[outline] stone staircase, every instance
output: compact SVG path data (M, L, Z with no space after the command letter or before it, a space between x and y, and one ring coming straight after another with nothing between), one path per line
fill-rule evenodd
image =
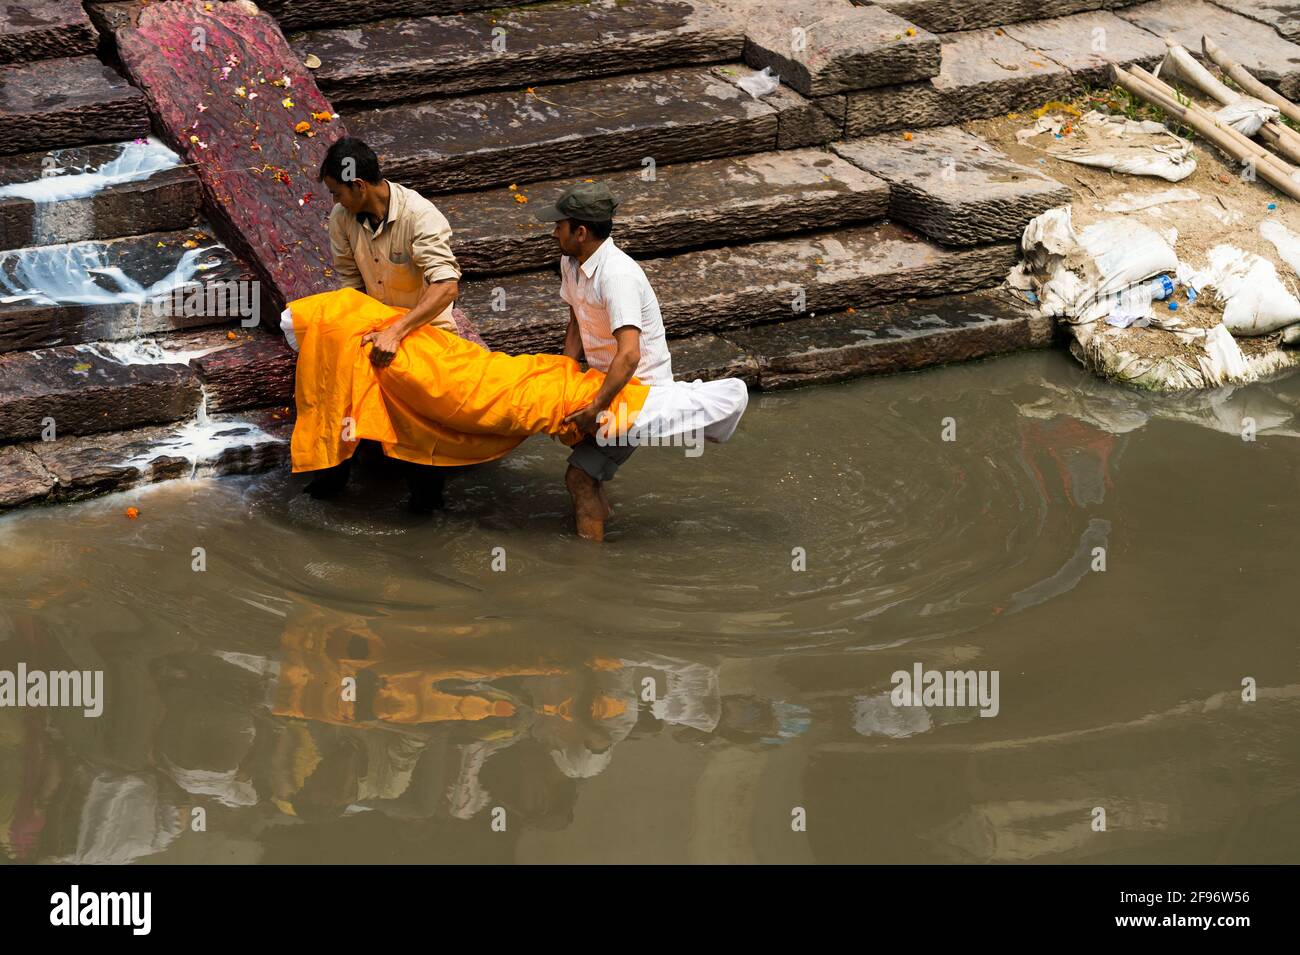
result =
M557 255L549 228L533 220L529 203L551 201L572 182L601 177L623 201L614 238L642 262L660 298L678 377L739 375L757 388L776 388L980 357L1051 343L1053 329L992 291L1014 262L1023 223L1071 194L1040 171L1017 165L956 124L1037 106L1087 84L1105 84L1110 62L1153 64L1164 54L1163 34L1212 33L1226 49L1284 92L1300 82L1300 48L1283 37L1289 21L1269 0L1038 0L877 0L792 0L776 8L762 0L564 0L529 4L451 0L385 0L363 4L268 0L293 57L316 64L310 75L348 129L379 151L388 177L428 194L449 218L464 276L461 305L491 347L512 352L560 349L568 313L558 298ZM292 358L278 339L199 312L161 317L131 301L15 299L0 304L0 506L75 495L172 475L185 453L141 459L144 438L190 417L200 399L216 420L251 407L280 407L292 396ZM85 196L38 202L0 195L0 274L60 274L30 255L58 239L65 258L102 271L130 263L143 287L193 263L195 248L214 277L237 282L265 274L277 251L226 206L214 223L233 232L223 245L200 215L214 200L188 169L171 166ZM0 36L0 112L0 185L35 182L49 157L70 168L99 168L149 128L144 98L113 67L114 49L143 9L136 1L88 4L100 41L61 0L50 4L46 36ZM209 455L211 469L263 466L286 423L280 411L229 426L255 439ZM766 65L782 77L779 89L755 98L741 84ZM149 108L171 110L164 125L175 130L180 112L150 93ZM49 416L59 424L58 441L34 441ZM118 482L112 460L131 462ZM257 257L251 267L226 245ZM69 460L90 462L79 477Z
M74 498L170 477L272 466L284 458L284 426L264 411L250 418L230 414L288 399L292 385L232 393L227 366L233 353L262 344L226 306L203 295L159 297L186 281L247 286L255 276L220 240L204 218L198 179L165 144L153 138L144 96L96 52L100 37L80 3L54 0L15 15L16 6L0 12L0 507Z

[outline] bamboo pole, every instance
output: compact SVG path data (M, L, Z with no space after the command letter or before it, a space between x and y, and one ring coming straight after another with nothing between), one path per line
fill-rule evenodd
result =
M1237 63L1212 40L1205 35L1202 39L1202 46L1206 57L1212 61L1249 94L1277 106L1283 114L1294 121L1300 122L1300 107L1264 84Z
M1198 133L1229 156L1239 160L1255 157L1257 170L1261 178L1291 198L1300 200L1300 182L1291 178L1293 169L1256 144L1236 133L1235 139L1223 125L1187 108L1140 76L1121 69L1112 63L1112 76L1117 83L1134 95L1160 108Z
M1241 99L1243 95L1225 85L1196 60L1187 49L1169 37L1165 37L1169 59L1173 63L1177 75L1209 97L1226 106L1235 103ZM1258 136L1291 162L1300 162L1300 133L1270 119L1261 126Z
M1132 75L1183 111L1184 115L1198 119L1202 124L1217 130L1231 142L1239 147L1238 151L1230 153L1235 158L1245 158L1239 153L1256 158L1257 167L1266 164L1275 168L1280 174L1300 186L1300 172L1293 167L1195 103L1184 105L1178 101L1176 91L1142 68L1134 66L1131 70Z

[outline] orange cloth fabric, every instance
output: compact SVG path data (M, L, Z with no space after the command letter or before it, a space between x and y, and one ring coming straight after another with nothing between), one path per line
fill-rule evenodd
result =
M379 440L386 455L416 463L450 466L480 463L504 456L531 434L546 433L574 445L582 436L562 418L592 402L606 377L601 371L582 372L577 362L560 355L511 355L488 351L449 332L426 325L406 337L388 368L375 369L361 337L398 319L407 309L386 305L356 289L346 288L294 300L289 306L293 332L299 346L295 393L297 416L291 443L292 467L295 472L333 467L352 455L361 439ZM630 428L644 403L649 389L633 377L608 409Z

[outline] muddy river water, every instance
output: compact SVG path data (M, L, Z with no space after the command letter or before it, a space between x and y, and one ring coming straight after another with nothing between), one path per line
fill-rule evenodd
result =
M1152 398L1094 382L1064 354L1052 351L921 373L755 396L734 441L693 458L674 448L641 449L609 488L617 510L603 548L572 534L559 446L534 438L504 462L463 472L448 483L449 511L425 519L403 513L401 485L371 468L339 504L312 502L286 474L186 482L0 518L0 669L102 672L102 712L8 704L0 709L0 848L13 861L264 862L589 861L990 862L1300 862L1300 659L1296 605L1300 503L1300 377L1188 399ZM992 697L897 699L898 673L973 673Z

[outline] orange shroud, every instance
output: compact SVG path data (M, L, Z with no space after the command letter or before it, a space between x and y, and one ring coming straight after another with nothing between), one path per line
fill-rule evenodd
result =
M563 417L590 404L606 378L601 371L582 372L577 362L560 355L511 355L488 351L449 332L424 325L406 337L389 367L377 370L369 360L370 346L360 342L366 333L386 326L408 310L386 305L356 289L347 288L297 299L289 304L293 333L299 347L295 392L297 415L291 446L293 472L333 467L352 456L360 439L379 440L388 456L417 463L450 466L479 463L503 457L529 435L543 433L556 436L569 445L582 437ZM634 377L609 406L617 421L632 426L650 390Z

